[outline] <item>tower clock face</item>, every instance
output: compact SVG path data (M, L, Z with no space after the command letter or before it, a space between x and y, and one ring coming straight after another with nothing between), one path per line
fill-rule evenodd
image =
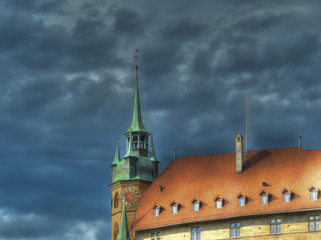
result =
M121 196L122 201L126 200L126 207L131 208L135 207L138 203L139 197L140 197L140 193L138 189L133 187L128 187L123 189Z

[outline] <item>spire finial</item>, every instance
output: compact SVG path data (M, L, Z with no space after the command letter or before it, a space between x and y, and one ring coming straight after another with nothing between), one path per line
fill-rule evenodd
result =
M132 132L130 128L129 132L130 130L130 137L129 141L128 145L129 144L127 153L125 154L124 158L129 157L136 157L135 153L133 152L132 145L133 144L132 141Z
M127 216L126 211L126 200L124 196L123 203L123 207L122 211L121 220L120 226L117 238L117 240L130 240L130 236L128 228Z
M138 79L138 50L136 50L136 57L135 55L136 63L136 82L135 93L134 106L133 119L130 128L134 132L147 132L147 131L144 126L143 123L141 115L140 102L139 98ZM129 129L126 133L127 134L129 133Z
M177 148L176 147L172 148L174 149L174 161L176 158L176 152Z
M151 161L158 161L155 155L155 151L153 141L153 135L151 132L151 145L150 149L149 158Z
M110 167L115 166L121 161L119 149L119 139L117 136L117 141L115 155L114 160L111 165L112 166Z

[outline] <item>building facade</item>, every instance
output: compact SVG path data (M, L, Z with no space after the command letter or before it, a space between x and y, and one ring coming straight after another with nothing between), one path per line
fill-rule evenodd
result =
M136 235L136 240L203 240L226 239L289 239L293 240L310 239L314 240L321 239L320 225L321 207L320 191L321 185L321 150L304 150L300 148L292 148L251 151L245 154L243 150L243 137L238 133L235 138L236 152L232 153L180 158L173 160L170 164L155 180L146 190L139 202L132 228Z

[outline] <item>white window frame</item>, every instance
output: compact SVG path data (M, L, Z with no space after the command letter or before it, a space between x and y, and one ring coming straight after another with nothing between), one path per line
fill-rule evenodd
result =
M151 240L161 240L161 232L156 232L158 233L151 233Z
M239 206L245 206L245 197L240 197L239 200Z
M240 222L231 222L230 225L230 238L237 238L241 237L241 233L240 228L241 230L241 226Z
M194 202L196 203L193 203L193 211L199 211L200 209L200 204L198 202Z
M268 195L266 194L267 195L262 195L261 198L261 204L268 204Z
M283 199L285 203L292 201L291 200L291 193L284 193L284 199Z
M216 208L220 209L220 207L221 209L223 204L221 203L224 202L220 199L215 201L216 203L215 204Z
M201 240L201 226L197 225L199 226L194 226L190 227L191 237L190 239L193 240ZM195 236L192 235L194 234Z
M320 231L320 216L318 215L312 215L314 216L309 216L308 219L308 227L310 232L313 231Z
M160 213L159 209L160 210L158 207L154 209L154 216L159 216L159 211Z
M281 234L281 226L282 220L279 218L273 218L275 219L271 219L270 222L270 234Z
M311 191L311 200L317 200L318 198L318 191Z
M174 204L173 206L172 204L172 212L173 214L177 214L178 212L178 204Z

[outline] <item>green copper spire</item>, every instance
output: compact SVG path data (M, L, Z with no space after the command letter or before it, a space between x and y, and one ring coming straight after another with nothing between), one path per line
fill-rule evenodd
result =
M153 134L151 134L151 145L150 149L149 158L151 161L158 161L155 155L155 153L153 141Z
M124 157L124 158L129 157L136 157L136 156L132 149L132 133L130 128L130 137L129 141L128 145L129 143L128 149Z
M117 140L116 149L114 161L112 162L111 166L115 166L121 161L120 157L119 146L119 139L117 136Z
M125 206L126 201L124 198L123 203L123 205L121 221L118 235L116 240L130 240L130 236L128 228L127 218L126 211L126 204Z
M137 131L144 132L148 132L144 127L141 115L140 102L139 98L138 79L138 66L137 62L138 56L137 57L138 51L137 49L136 52L136 86L135 91L134 108L133 117L131 125L129 129L126 133L128 133L130 130L135 132Z

